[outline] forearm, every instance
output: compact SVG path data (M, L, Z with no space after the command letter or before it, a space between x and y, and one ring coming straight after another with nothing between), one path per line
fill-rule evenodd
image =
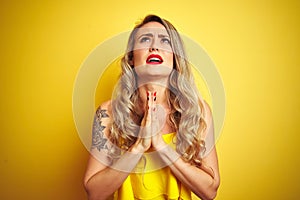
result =
M88 194L89 200L99 200L106 199L110 196L120 187L139 161L142 155L143 154L139 154L127 152L125 154L110 166L102 170L95 174L85 183L85 187Z
M219 184L214 175L213 169L202 167L198 168L184 161L179 155L176 151L169 146L167 146L160 150L159 154L163 161L169 164L169 166L173 174L185 185L192 190L195 194L203 199L214 199L216 195L217 189Z

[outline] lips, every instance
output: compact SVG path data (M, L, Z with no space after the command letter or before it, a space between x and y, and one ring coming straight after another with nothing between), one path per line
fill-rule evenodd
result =
M150 55L149 55L146 61L147 64L161 64L163 61L162 57L160 55L156 54L152 54Z

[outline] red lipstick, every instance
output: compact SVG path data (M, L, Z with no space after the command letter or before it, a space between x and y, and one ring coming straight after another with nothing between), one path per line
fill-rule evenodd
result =
M162 57L160 55L156 54L150 54L147 58L146 63L149 64L161 64L163 61Z

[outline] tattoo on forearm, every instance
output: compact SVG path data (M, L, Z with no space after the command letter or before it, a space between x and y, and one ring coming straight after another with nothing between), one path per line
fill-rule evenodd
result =
M100 151L103 149L107 149L107 140L105 137L104 132L103 132L106 127L101 124L102 122L102 118L106 118L110 116L105 112L108 111L100 108L96 111L96 113L93 126L92 141L92 149L95 148L97 148L99 152Z

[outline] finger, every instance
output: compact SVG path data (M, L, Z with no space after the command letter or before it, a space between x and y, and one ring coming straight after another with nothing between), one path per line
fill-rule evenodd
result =
M157 111L157 103L156 105L157 95L156 97L157 92L155 90L152 94L151 99L150 98L152 105L151 112L152 116L152 120L155 120L156 115Z
M152 105L150 99L151 101L151 92L147 91L146 96L147 94L147 100L145 106L146 107L143 119L141 124L139 137L144 138L150 138L151 136L151 118L152 120L151 113L151 109Z
M157 92L155 92L157 91L153 92L151 99L152 103L152 107L151 111L152 116L151 120L152 136L155 136L157 134L158 130L158 125L157 110L157 102L156 104L157 96Z
M152 103L151 99L152 93L149 91L147 91L147 99L146 108L147 108L145 113L144 118L146 118L146 121L145 126L149 126L151 123L152 107Z
M144 111L145 110L143 118L141 122L141 126L144 127L147 125L145 124L149 124L149 120L151 120L151 118L149 118L149 106L150 94L147 90L146 95L146 102L144 107L145 107Z
M162 131L163 127L165 126L167 114L166 115L166 110L161 105L157 104L156 107L156 111L155 111L156 113L154 117L155 117L155 122L157 125L159 131ZM153 121L154 123L154 120Z

